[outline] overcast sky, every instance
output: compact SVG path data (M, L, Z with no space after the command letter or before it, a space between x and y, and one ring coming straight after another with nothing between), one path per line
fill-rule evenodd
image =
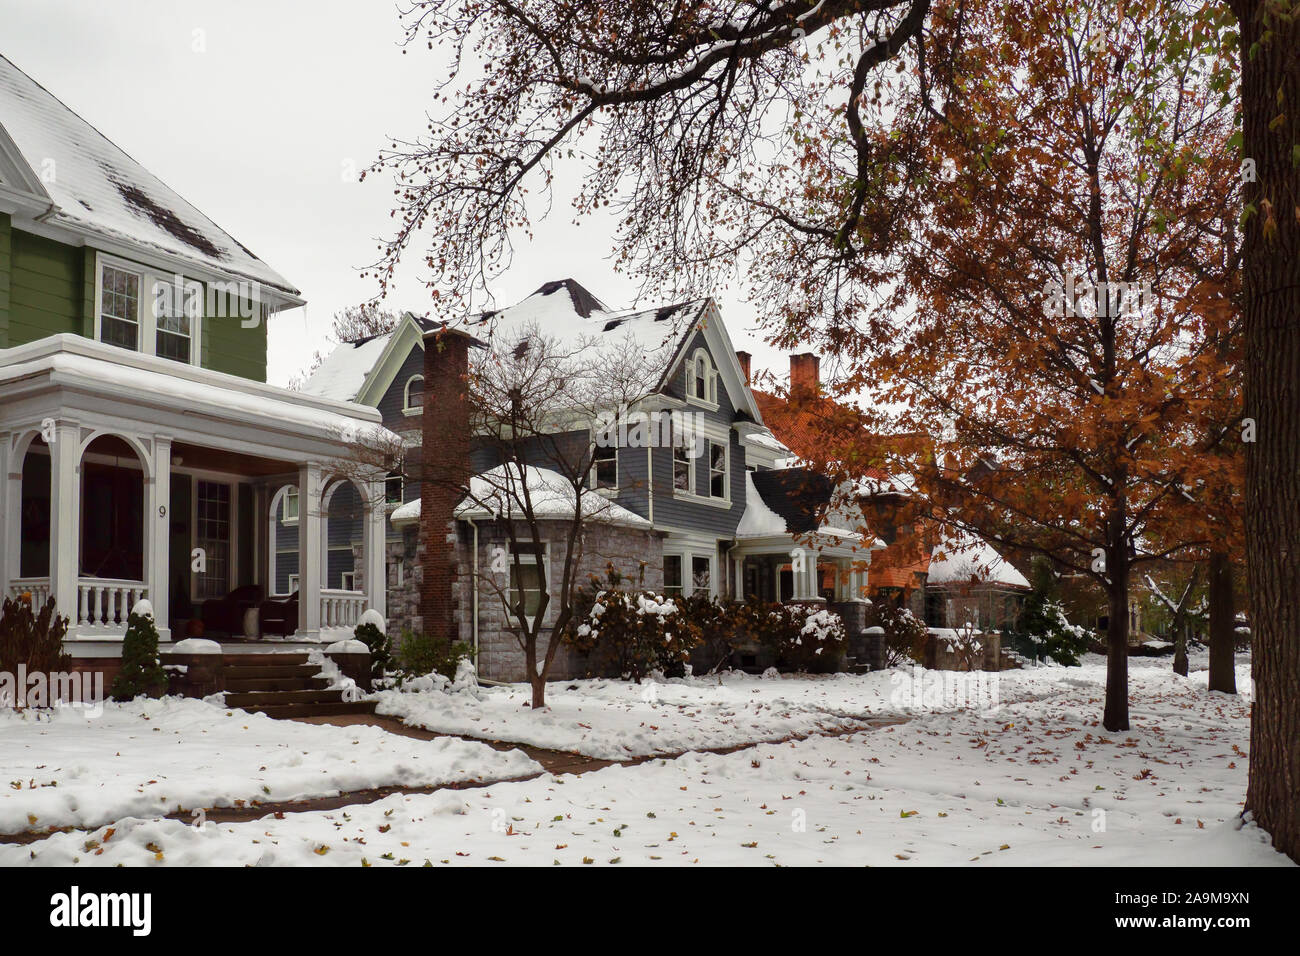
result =
M323 346L333 312L374 296L378 287L358 271L377 257L377 240L390 230L391 183L385 176L358 183L353 174L373 160L387 136L418 135L442 57L421 47L402 55L396 7L382 0L146 0L0 0L0 51L302 290L307 307L279 314L270 325L269 380L283 385ZM590 220L577 228L569 221L567 197L557 197L557 214L537 228L533 244L517 246L513 268L493 290L500 305L513 303L550 279L574 277L614 309L660 302L633 303L634 286L611 268L608 224ZM716 293L736 347L755 352L755 369L787 370L788 360L760 341L750 307L722 289ZM388 296L391 307L425 313L430 301L413 264ZM423 244L407 260L418 265Z

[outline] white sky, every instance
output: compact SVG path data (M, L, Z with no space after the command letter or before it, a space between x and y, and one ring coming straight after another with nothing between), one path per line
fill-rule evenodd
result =
M390 232L390 179L371 176L363 185L347 174L371 163L388 136L413 137L422 131L434 79L444 72L441 55L418 46L403 56L395 5L377 0L113 0L0 0L0 51L302 290L307 307L279 314L270 326L269 381L283 385L322 347L334 312L374 296L378 286L358 273L377 256L377 240ZM613 308L631 307L634 287L611 268L608 225L594 220L572 226L567 196L557 193L552 218L536 227L532 246L517 245L513 269L493 290L500 305L512 304L550 279L573 277ZM784 374L789 361L755 334L753 309L725 290L716 293L736 347L755 353L754 368ZM413 265L389 294L389 307L427 312L428 296ZM407 255L411 264L421 260L422 244Z

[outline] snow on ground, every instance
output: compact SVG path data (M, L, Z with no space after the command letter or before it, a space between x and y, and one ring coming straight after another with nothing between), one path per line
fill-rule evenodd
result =
M1061 684L1051 696L989 709L921 713L905 723L850 735L766 744L724 755L696 754L565 777L547 776L480 789L388 798L375 804L197 828L175 821L121 820L108 832L57 834L32 845L0 847L0 864L196 864L459 865L645 864L754 865L832 863L854 865L1287 865L1257 828L1235 824L1245 792L1249 719L1248 667L1239 667L1240 698L1206 692L1204 672L1185 680L1169 674L1167 659L1149 665L1133 660L1132 731L1110 735L1099 727L1103 701L1100 684Z
M483 744L450 738L425 742L393 734L374 727L313 725L220 708L196 699L170 698L121 704L105 703L101 717L88 719L89 710L64 709L45 713L0 711L0 834L59 826L96 826L126 816L164 814L184 808L230 806L253 801L284 801L389 785L424 786L479 779L493 780L536 773L542 768L519 751L500 753Z
M381 691L377 713L397 716L410 726L490 740L506 740L606 759L672 754L694 749L714 749L859 728L864 720L910 712L914 697L950 709L1040 695L1074 683L1092 685L1104 679L1104 663L1098 668L1034 668L997 674L922 671L909 668L860 674L753 676L738 672L639 684L609 680L580 680L550 683L546 690L547 709L540 713L530 710L531 690L525 683L466 690Z

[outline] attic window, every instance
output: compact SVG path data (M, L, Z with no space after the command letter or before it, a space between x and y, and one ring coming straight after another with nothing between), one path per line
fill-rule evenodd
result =
M422 411L424 395L424 380L422 375L416 375L407 380L404 393L404 411L408 414L416 414Z
M702 348L695 351L688 373L688 397L701 403L717 405L717 373L706 350Z

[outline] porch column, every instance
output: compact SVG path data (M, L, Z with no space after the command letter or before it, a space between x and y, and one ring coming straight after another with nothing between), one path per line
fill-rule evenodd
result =
M78 587L81 516L80 506L79 427L76 422L58 421L55 426L49 446L51 458L51 513L50 560L51 594L55 598L57 612L70 620L70 631L74 631L79 622Z
M15 491L21 495L21 471L11 459L12 435L3 432L0 436L0 530L0 574L0 600L8 598L10 581L18 577L17 565L19 554L17 547L17 524L20 519L19 511L15 503Z
M387 619L386 604L387 578L386 571L386 529L387 525L385 483L381 478L366 482L364 492L369 506L364 509L365 527L363 532L364 548L364 584L370 607Z
M299 636L315 636L320 630L320 600L322 565L322 469L320 463L306 463L300 467L298 484L299 492Z
M152 476L146 485L146 502L145 581L148 586L148 598L154 609L155 619L160 641L171 641L169 588L171 572L170 561L170 529L172 517L170 511L170 482L172 438L168 436L155 436L153 440Z

